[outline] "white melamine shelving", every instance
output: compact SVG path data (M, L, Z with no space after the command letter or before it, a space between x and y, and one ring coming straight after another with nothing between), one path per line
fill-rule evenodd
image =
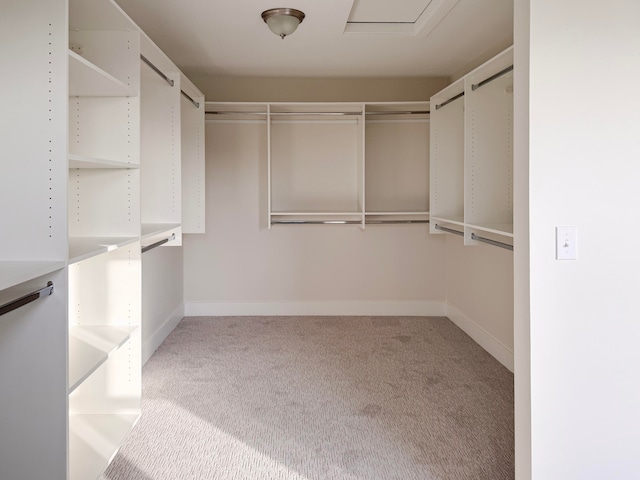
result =
M82 169L86 168L91 169L121 169L132 168L136 169L140 167L138 164L124 163L120 161L111 160L96 158L90 158L71 154L69 157L69 168L76 169Z
M69 392L71 393L128 340L133 332L140 327L122 326L71 326L69 334Z
M154 228L145 225L171 224L180 225L182 218L181 142L182 138L181 125L181 95L180 84L181 74L175 65L147 39L143 37L142 50L143 56L165 75L170 81L162 77L145 62L140 61L141 78L141 219L144 229ZM177 234L174 240L165 245L181 245L181 231L173 231Z
M429 173L430 111L429 102L397 102L391 103L365 104L365 131L365 213L369 219L383 221L387 216L389 221L410 220L427 220L429 210Z
M462 224L464 220L464 95L464 82L461 80L454 83L431 98L432 112L431 117L430 174L430 207L431 217L454 224ZM431 233L438 233L433 221L430 227Z
M465 245L476 245L484 239L493 244L509 248L513 240L513 48L509 48L432 97L431 166L431 221L430 232L443 233L437 226L448 228L463 233Z
M118 97L135 96L137 93L133 87L123 82L73 51L69 51L69 96L111 96Z
M205 233L205 133L204 129L205 107L205 97L185 76L181 74L180 84L182 92L180 104L181 112L181 156L182 178L182 233Z
M112 414L71 414L69 418L69 449L76 453L77 459L70 464L69 480L82 480L98 478L112 460L121 445L135 425L140 417L139 413L116 413Z
M141 237L141 170L147 167L150 177L162 178L151 161L140 164L140 59L142 44L149 49L157 48L113 0L18 0L9 2L10 15L0 15L0 43L3 47L3 86L8 94L2 97L0 140L5 160L0 163L0 303L3 307L0 333L0 477L15 479L85 480L99 478L140 415L141 391L142 284ZM180 81L190 85L190 95L203 101L202 94L175 69L174 118L176 189L170 192L177 216L152 218L144 229L145 242L154 240L154 236L174 231L180 237L181 154L189 156L191 164L185 175L197 177L188 183L204 190L203 108L180 111ZM199 229L204 229L204 191L190 198L189 208L198 208L194 221ZM186 138L190 148L181 153L181 138ZM181 117L188 119L181 130ZM163 55L151 53L155 60Z
M285 215L302 223L309 214L317 217L314 222L324 221L331 222L343 221L347 217L364 225L364 104L336 103L287 103L268 105L269 226Z

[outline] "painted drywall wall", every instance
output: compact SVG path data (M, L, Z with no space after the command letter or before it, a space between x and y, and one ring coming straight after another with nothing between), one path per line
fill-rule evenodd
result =
M530 276L531 448L533 480L600 479L634 479L640 476L640 388L637 381L640 362L638 306L640 252L635 241L640 233L636 210L640 202L640 95L636 84L640 74L639 1L614 0L605 4L572 0L537 0L530 3L529 148L529 173L530 261L526 269L518 265L517 274ZM577 225L577 260L555 260L555 226ZM518 322L528 323L517 305ZM520 143L517 155L526 154L524 143Z
M426 225L372 226L363 231L356 226L275 226L269 231L267 224L267 148L266 123L244 123L208 124L206 129L207 177L206 234L185 237L185 300L188 314L228 313L232 314L323 313L350 314L396 314L445 313L439 306L445 297L444 268L444 238L430 236Z
M169 333L173 330L184 314L183 299L183 247L175 246L166 246L153 249L144 253L142 257L142 359L143 363L147 361Z
M252 77L217 77L211 78L193 77L192 80L205 95L206 101L265 102L313 102L317 101L352 102L415 101L422 100L427 101L433 93L445 87L448 82L448 78L341 78L337 79L327 78L274 78Z
M529 207L529 78L530 74L529 61L529 0L518 0L514 5L514 177L514 385L515 407L515 471L517 480L531 480L531 376L530 353L530 302Z
M513 371L513 252L504 249L487 245L465 246L461 237L446 234L446 273L447 301L449 305L449 317L506 366Z

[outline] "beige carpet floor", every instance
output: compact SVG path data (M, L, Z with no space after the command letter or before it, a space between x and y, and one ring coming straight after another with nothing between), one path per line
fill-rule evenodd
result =
M143 368L143 416L105 474L103 480L235 480L244 479L303 480L343 479L348 480L506 480L514 478L513 375L445 317L188 317L183 320Z

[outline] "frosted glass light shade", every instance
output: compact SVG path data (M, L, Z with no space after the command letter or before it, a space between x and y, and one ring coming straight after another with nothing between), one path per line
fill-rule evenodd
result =
M294 32L305 17L305 14L299 10L287 8L277 8L268 10L262 13L262 17L269 27L271 31L283 39Z

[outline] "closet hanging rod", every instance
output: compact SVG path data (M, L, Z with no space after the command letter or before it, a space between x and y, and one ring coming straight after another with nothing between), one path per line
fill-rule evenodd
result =
M212 115L245 115L254 116L258 115L262 116L262 115L266 116L268 112L262 112L240 111L205 111L205 114Z
M446 228L448 227L443 227L437 224L435 224L435 228L439 230L441 230L445 232L450 233L457 235L464 236L464 233L460 231L454 229Z
M271 112L270 115L273 116L353 116L362 115L362 112Z
M197 108L201 107L200 106L200 103L196 101L189 95L183 90L181 90L181 94L186 98Z
M514 69L513 65L512 65L508 67L480 82L476 84L472 84L472 91L474 91L479 88L504 75L510 72Z
M46 287L26 295L15 300L0 306L0 315L3 315L19 308L25 305L46 296L53 294L53 283L49 281Z
M474 240L491 245L506 249L512 251L513 251L513 246L509 244L497 241L476 235L475 233L471 233L471 239Z
M431 222L428 220L366 220L364 224L374 224L372 225L379 224L427 224Z
M143 55L141 54L140 56L141 60L145 63L155 72L162 78L171 86L173 87L174 85L174 80L171 79L167 76L150 61Z
M144 253L155 248L174 240L175 240L175 233L170 236L170 237L166 238L154 243L147 246L143 246L141 249L141 253Z
M441 103L436 105L434 109L438 110L443 107L463 96L464 96L464 91L460 93Z
M362 224L362 221L356 220L274 220L270 222L273 225L279 224L286 225L292 225L315 224Z
M390 111L386 112L380 111L366 112L366 115L423 115L430 114L431 112L427 110L428 111Z

